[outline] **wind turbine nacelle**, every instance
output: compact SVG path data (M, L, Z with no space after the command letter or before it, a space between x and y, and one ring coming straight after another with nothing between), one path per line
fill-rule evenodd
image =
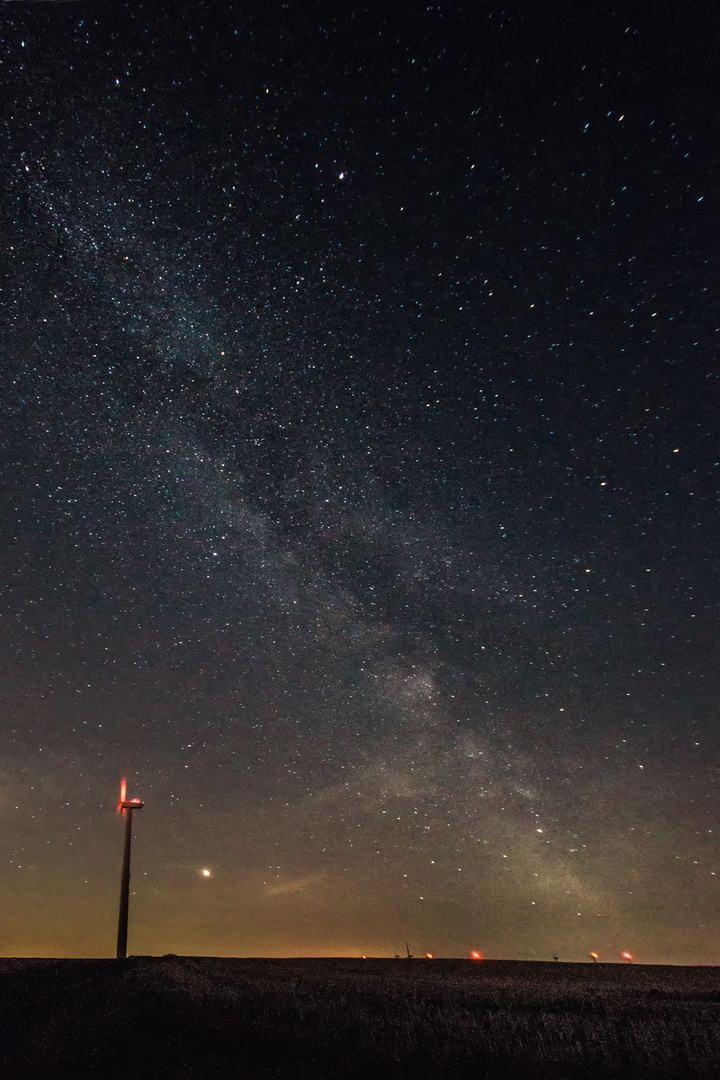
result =
M144 803L139 799L126 799L127 786L127 782L125 778L121 778L120 799L118 805L118 813L122 814L126 810L143 808Z
M118 805L121 811L128 809L139 809L143 808L144 804L140 799L132 799L123 801Z

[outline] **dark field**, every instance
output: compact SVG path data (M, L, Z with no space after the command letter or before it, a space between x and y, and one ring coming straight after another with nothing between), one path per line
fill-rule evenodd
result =
M0 960L0 1076L5 1080L80 1080L91 1076L135 1080L216 1080L270 1077L305 1078L375 1078L482 1077L524 1080L579 1078L720 1077L720 969L489 961L415 960L250 960L171 957L112 960Z

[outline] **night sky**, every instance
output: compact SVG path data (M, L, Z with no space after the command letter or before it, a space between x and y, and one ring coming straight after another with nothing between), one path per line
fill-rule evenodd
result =
M1 478L0 954L113 956L123 830L116 808L121 775L146 806L135 818L129 950L239 956L416 954L618 960L623 949L648 962L720 963L720 862L717 607L719 103L715 94L720 20L712 4L680 2L630 22L613 7L589 2L552 16L542 3L167 2L0 3Z

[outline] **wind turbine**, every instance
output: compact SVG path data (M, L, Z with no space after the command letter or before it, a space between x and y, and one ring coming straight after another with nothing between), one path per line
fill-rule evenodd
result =
M133 810L140 809L145 805L140 799L127 799L127 780L122 777L118 813L125 816L126 822L122 871L117 940L117 959L127 959L127 946L131 847L132 835L132 820Z

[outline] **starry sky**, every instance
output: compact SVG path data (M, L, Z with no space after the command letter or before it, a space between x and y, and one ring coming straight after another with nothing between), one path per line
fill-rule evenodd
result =
M81 1L0 4L1 479L0 954L113 956L123 827L115 811L121 775L146 807L136 814L129 950L139 953L282 956L420 954L615 960L628 948L641 962L720 963L717 703L718 213L717 15L709 4L685 3L629 21L612 6L589 2L558 16L526 3L333 3Z

